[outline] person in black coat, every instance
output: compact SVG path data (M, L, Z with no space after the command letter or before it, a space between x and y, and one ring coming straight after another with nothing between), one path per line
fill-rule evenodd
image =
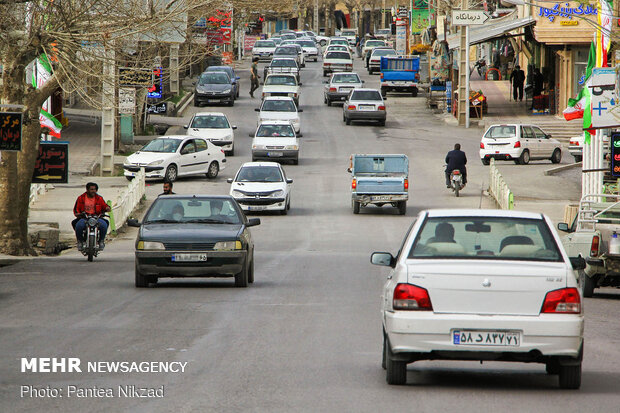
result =
M467 175L466 166L467 160L465 152L461 151L461 145L458 143L454 145L454 150L448 152L445 159L446 164L447 164L445 172L446 182L447 188L451 188L450 177L452 171L456 169L460 171L463 178L463 185L467 184Z
M523 70L521 70L519 65L515 65L515 70L511 73L510 80L512 85L513 93L513 98L516 103L517 99L522 102L523 96L524 84L525 78L525 74Z

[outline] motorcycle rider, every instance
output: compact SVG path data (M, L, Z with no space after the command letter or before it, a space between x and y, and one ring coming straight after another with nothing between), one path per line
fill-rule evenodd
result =
M111 210L110 207L101 196L97 194L98 186L95 182L88 182L86 185L86 192L79 196L75 203L73 211L76 218L72 223L76 233L78 250L83 250L85 241L84 234L87 224L85 214L92 215L100 215ZM103 250L105 246L104 242L108 227L108 222L102 218L99 218L99 249Z
M447 164L445 172L446 184L447 188L451 188L450 176L453 170L459 170L463 178L462 184L464 188L467 181L467 175L466 166L467 160L465 152L461 151L461 145L458 143L454 145L454 150L449 151L445 159L446 164Z

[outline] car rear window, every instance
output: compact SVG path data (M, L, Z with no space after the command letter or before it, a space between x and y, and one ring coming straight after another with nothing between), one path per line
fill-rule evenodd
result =
M283 60L285 59L279 60L275 60L275 59L272 61L270 66L277 67L296 67L297 65L295 61L293 60Z
M452 259L516 260L535 261L549 261L556 262L564 260L545 221L541 219L533 219L502 217L433 217L425 220L408 255L409 258Z
M296 55L297 53L296 49L294 47L290 46L288 47L281 47L276 49L274 53L276 55Z
M229 122L225 116L213 115L199 115L195 116L190 127L193 128L212 128L216 129L225 128L229 128Z
M309 40L305 40L303 41L298 41L298 42L301 46L308 47L316 47L315 43L313 41Z
M294 76L273 75L269 76L268 76L264 84L267 85L277 85L296 86L297 84L296 79Z
M408 163L406 157L393 157L371 156L356 156L354 162L353 168L355 174L400 174L408 172Z
M350 100L376 100L380 101L382 100L381 95L379 91L369 90L354 90L351 96Z
M498 139L512 138L516 137L516 126L504 125L499 126L491 126L484 136L485 138Z
M294 131L291 125L277 125L261 124L257 131L256 136L259 137L295 137Z
M375 49L372 54L372 56L381 56L396 55L396 54L395 50L391 49Z
M253 45L256 47L275 47L275 43L272 41L258 41Z
M326 59L345 59L350 60L351 58L350 54L346 52L339 52L335 51L337 52L328 52L326 56Z
M337 74L333 76L332 83L359 83L361 82L357 74Z
M366 46L373 47L385 46L385 42L381 41L371 40L366 42Z

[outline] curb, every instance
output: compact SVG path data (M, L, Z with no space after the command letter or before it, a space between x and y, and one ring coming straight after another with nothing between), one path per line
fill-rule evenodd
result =
M582 162L577 162L571 164L555 167L544 171L544 175L546 176L553 175L560 172L582 166Z
M183 116L182 114L187 107L191 101L193 101L194 94L193 92L185 96L189 96L188 97L182 105L181 102L179 102L180 106L178 110L177 111L177 117L181 117Z

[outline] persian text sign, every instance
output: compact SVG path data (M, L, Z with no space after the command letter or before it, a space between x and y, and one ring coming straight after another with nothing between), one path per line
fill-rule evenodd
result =
M569 3L565 3L567 7L559 7L563 3L558 3L551 9L543 7L540 7L539 16L548 18L550 22L554 22L555 17L559 17L571 19L575 16L597 15L598 11L595 6L589 5L585 6L581 4L577 7L570 7Z
M19 112L0 112L0 150L5 151L21 151L22 135L22 124L23 114Z
M40 142L39 147L39 151L34 170L33 175L32 183L68 183L68 152L69 142Z
M482 25L490 18L489 14L482 10L452 10L452 25L460 26L475 25Z

